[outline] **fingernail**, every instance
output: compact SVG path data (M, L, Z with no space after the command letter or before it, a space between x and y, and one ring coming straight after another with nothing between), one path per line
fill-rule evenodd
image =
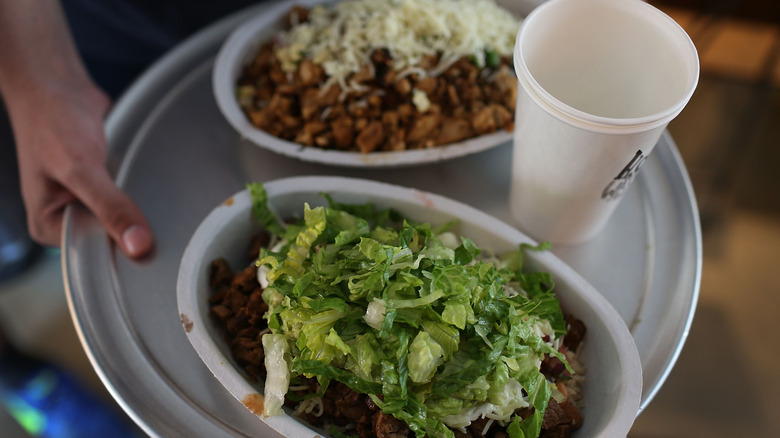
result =
M150 247L152 242L152 238L151 234L147 228L136 224L127 228L122 235L122 240L125 247L131 257L136 257L144 254Z

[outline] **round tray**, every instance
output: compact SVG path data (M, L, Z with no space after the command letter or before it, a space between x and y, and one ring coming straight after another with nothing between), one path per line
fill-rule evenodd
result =
M97 220L82 205L74 204L67 209L63 245L63 263L66 291L73 319L85 349L100 378L127 413L151 436L277 436L222 387L188 343L177 312L176 281L179 262L190 236L211 209L251 181L267 181L292 175L338 175L372 179L426 190L464 202L512 224L507 203L510 175L511 142L481 153L431 165L399 169L343 169L299 161L257 147L240 138L218 111L210 86L214 57L229 32L246 19L270 6L262 4L222 20L187 40L148 70L119 101L107 119L109 165L117 181L145 213L156 235L155 253L140 262L127 259L110 241ZM664 135L602 234L583 246L553 248L553 252L581 274L612 303L629 326L639 350L644 376L641 412L657 393L678 357L689 330L698 297L701 269L701 235L695 201L688 176L669 133Z

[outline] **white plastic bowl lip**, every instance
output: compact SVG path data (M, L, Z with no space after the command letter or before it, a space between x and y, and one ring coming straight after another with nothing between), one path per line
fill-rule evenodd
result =
M261 147L276 153L305 161L344 167L405 167L438 162L480 152L510 142L513 133L503 130L451 144L421 149L402 151L385 151L366 153L329 150L306 146L276 137L253 126L239 107L235 93L235 83L243 68L254 53L261 42L267 40L279 26L280 21L293 3L283 2L265 13L252 18L241 25L231 33L220 49L215 60L212 77L212 87L218 107L230 125L244 138ZM301 0L300 4L315 5L323 1Z
M626 436L639 410L642 389L641 364L638 352L626 324L606 299L579 275L549 251L527 253L527 265L552 273L561 303L569 311L585 321L588 332L581 357L588 368L584 390L586 407L584 427L574 436ZM262 387L251 383L233 360L221 334L209 318L207 298L211 293L208 284L208 266L213 259L225 256L240 268L249 237L260 229L251 216L251 197L247 190L242 190L214 209L197 228L183 254L177 280L177 300L181 321L190 342L201 359L218 380L235 398L249 407L249 402L262 393ZM361 203L372 202L381 207L392 207L414 220L437 223L454 218L460 219L456 231L473 239L478 245L500 251L513 249L521 242L534 243L532 239L509 225L462 203L427 192L373 181L339 177L306 176L286 178L264 183L271 208L281 215L299 214L305 201L314 206L327 204L320 193L328 193L338 202ZM265 417L258 415L258 419L286 437L312 437L323 433L312 429L288 415Z
M560 3L581 1L579 0L557 0L546 2L535 8L526 18L518 31L514 52L514 66L518 77L519 85L523 87L531 98L548 113L575 126L597 132L621 134L628 134L647 131L667 124L681 112L692 96L698 83L700 68L697 54L687 67L687 71L682 72L687 75L690 86L687 92L665 110L655 114L651 114L643 117L627 118L617 118L598 116L577 109L559 100L542 87L534 78L528 68L520 47L525 37L524 30L532 23L534 18L549 8L555 7ZM687 44L695 55L697 50L693 42L683 28L674 20L663 12L641 0L621 0L623 7L635 2L636 8L646 8L654 19L663 22L671 31L679 33L682 39L687 40Z

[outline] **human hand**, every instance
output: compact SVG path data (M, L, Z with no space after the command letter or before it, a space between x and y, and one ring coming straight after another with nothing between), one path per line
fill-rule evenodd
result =
M153 245L152 233L141 211L114 183L105 166L107 147L103 124L103 118L110 105L109 99L91 80L74 44L59 1L32 2L24 0L1 0L0 9L0 89L9 113L15 137L22 193L27 213L28 227L32 238L44 245L59 246L65 205L78 200L94 213L125 254L131 257L139 257L147 253Z
M110 236L127 256L135 258L148 253L153 244L153 237L147 221L135 203L115 185L106 167L107 146L103 125L103 118L110 105L108 97L91 83L85 85L59 84L37 88L20 99L8 103L17 146L21 187L27 213L29 230L32 238L40 243L51 246L59 246L65 208L71 201L81 201L102 223Z

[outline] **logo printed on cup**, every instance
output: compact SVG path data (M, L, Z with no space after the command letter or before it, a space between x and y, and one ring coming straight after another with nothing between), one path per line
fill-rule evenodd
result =
M633 158L609 184L605 188L602 193L601 199L608 201L619 199L633 180L642 164L645 162L647 157L642 152L642 150L638 150Z

